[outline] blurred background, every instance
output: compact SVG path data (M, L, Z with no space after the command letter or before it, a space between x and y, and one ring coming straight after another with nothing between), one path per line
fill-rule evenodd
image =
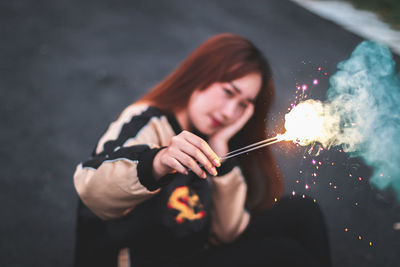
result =
M1 139L0 152L1 162L0 199L0 266L73 266L77 196L73 187L72 175L77 164L89 156L98 139L123 108L137 99L175 68L194 48L212 35L223 32L237 33L251 39L267 56L273 68L277 92L269 123L271 134L282 128L285 113L295 99L297 85L319 79L319 84L310 88L309 98L324 100L330 75L334 73L339 62L348 58L353 50L363 39L332 22L328 21L290 1L275 0L233 1L223 0L188 1L181 0L159 1L122 1L13 0L0 2L0 97ZM377 191L368 182L372 170L357 158L350 158L338 149L326 151L318 156L310 156L304 148L289 144L276 144L273 149L285 178L285 194L310 195L323 208L329 231L334 266L399 266L398 246L400 239L400 207L390 193Z

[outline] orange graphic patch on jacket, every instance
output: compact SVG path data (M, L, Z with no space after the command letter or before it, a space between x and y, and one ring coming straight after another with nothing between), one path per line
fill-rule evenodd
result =
M180 213L174 218L178 224L183 223L185 219L190 220L195 220L203 218L205 214L203 207L197 194L191 190L186 186L182 186L176 188L171 195L168 202L168 208L177 210Z

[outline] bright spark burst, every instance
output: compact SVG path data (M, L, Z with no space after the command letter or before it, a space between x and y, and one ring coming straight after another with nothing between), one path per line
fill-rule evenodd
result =
M331 139L328 128L332 122L326 119L325 113L326 113L325 107L322 102L310 99L311 100L304 101L293 107L291 111L285 115L285 126L286 132L276 137L281 140L292 141L304 146L318 142L324 145L328 145L330 137Z

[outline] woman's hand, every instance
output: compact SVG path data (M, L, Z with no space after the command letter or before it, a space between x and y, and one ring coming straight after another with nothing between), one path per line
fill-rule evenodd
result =
M217 175L217 172L215 168L220 166L220 161L217 155L203 139L187 131L183 131L176 136L172 137L171 141L168 147L159 151L156 155L153 162L153 173L157 180L168 173L178 172L187 175L189 169L202 178L206 178L206 173L200 168L199 164L205 167L208 172L212 175Z
M254 113L254 104L249 104L244 111L239 119L230 124L229 124L222 128L209 138L208 142L213 150L221 157L229 152L228 143L231 138L244 126Z

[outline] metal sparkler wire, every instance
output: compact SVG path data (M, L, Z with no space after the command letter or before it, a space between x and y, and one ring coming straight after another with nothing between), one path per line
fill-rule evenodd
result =
M224 157L226 157L230 155L246 149L257 146L262 144L271 142L272 141L277 140L277 137L274 137L267 139L254 143L238 149L232 151L224 155Z
M271 145L275 143L283 141L282 138L280 141L277 137L273 137L247 146L233 151L229 153L228 153L219 159L223 161L230 158L238 156L238 155L246 153L263 147Z

